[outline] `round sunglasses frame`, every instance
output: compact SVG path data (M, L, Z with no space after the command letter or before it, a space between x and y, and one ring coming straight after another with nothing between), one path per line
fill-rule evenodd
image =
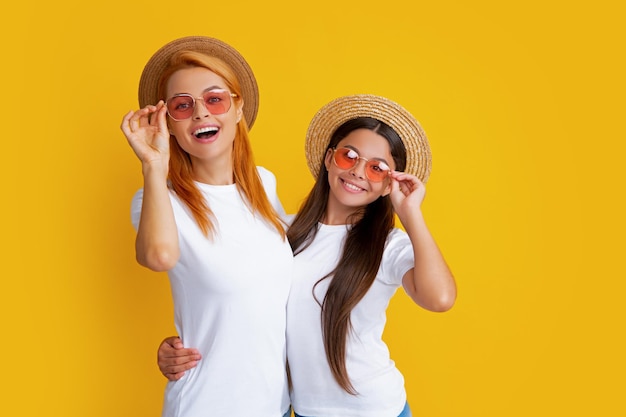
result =
M383 161L361 157L354 149L346 147L342 147L340 148L332 148L333 152L333 156L332 158L334 165L340 169L347 170L351 170L358 166L359 163L362 159L365 163L365 176L369 181L376 182L382 182L389 177L389 173L391 172L391 168ZM347 162L353 161L352 165L348 167L342 167L337 161L337 151L347 151L342 156L346 157L351 152L356 154L356 158L349 158L343 160ZM382 177L370 177L371 172L369 168L374 168L372 167L380 168L385 172ZM381 163L384 167L380 167Z
M224 114L228 112L232 106L232 98L238 97L238 95L227 90L223 89L214 89L205 92L202 97L194 97L193 95L186 93L177 94L166 100L165 103L167 111L168 116L175 121L179 121L186 120L193 117L197 101L200 100L204 105L207 110L212 115L217 115ZM181 97L189 97L192 101L193 107L192 105L191 111L188 117L182 118L177 118L172 115L170 111L169 104L172 100ZM229 99L229 104L227 108L222 112L216 113L210 110L205 98L206 94L215 93L217 92L222 93L228 93Z

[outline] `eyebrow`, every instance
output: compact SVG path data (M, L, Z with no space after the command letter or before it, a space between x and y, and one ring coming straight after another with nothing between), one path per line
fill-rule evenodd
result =
M390 166L386 159L382 158L375 157L373 158L365 158L369 160L374 160L382 162L389 166ZM343 147L353 150L361 157L361 154L359 150L353 146L349 145L344 145Z
M226 87L223 87L215 85L213 86L211 86L203 90L203 93L215 90L229 91L228 90Z
M214 91L214 90L229 91L227 88L215 85L208 87L203 90L202 93L203 94L207 92ZM179 93L175 93L172 97L175 97L183 95L188 95L194 97L196 96L192 95L194 94L183 92Z

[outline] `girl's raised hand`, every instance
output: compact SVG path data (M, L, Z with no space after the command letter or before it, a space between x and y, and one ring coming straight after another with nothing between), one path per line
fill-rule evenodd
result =
M150 105L136 111L131 111L123 117L121 128L131 147L142 163L149 163L158 160L165 163L166 167L169 160L169 138L170 136L166 120L166 108L163 101L159 101L156 106Z
M407 173L395 171L391 171L391 189L390 198L394 209L402 221L404 216L420 210L421 204L425 196L425 185L415 176Z

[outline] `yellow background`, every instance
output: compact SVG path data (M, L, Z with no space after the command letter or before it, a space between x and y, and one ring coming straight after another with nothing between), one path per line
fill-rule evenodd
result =
M430 227L458 280L459 298L455 308L444 315L422 311L399 292L390 306L386 338L404 378L415 416L624 416L624 264L624 72L624 11L617 1L530 1L511 3L492 0L318 1L310 2L242 0L237 2L111 1L97 3L65 0L57 2L13 2L2 7L2 83L0 100L2 124L2 271L1 414L8 416L159 416L164 383L154 360L160 339L174 333L167 276L142 269L135 262L129 206L133 192L142 185L139 164L118 128L123 114L136 107L138 79L144 64L154 51L173 38L197 34L217 37L235 46L250 62L260 84L261 108L252 136L258 164L275 171L285 209L293 212L312 184L302 152L307 123L319 107L337 96L356 93L381 94L401 103L421 121L433 150L433 170L423 208Z

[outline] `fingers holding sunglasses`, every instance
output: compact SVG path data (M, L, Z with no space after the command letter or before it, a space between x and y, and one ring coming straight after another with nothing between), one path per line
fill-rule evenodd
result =
M131 111L124 116L122 121L121 128L128 141L129 144L140 160L145 163L158 159L169 158L169 132L166 121L166 108L161 100L156 106L150 105L136 111Z
M392 187L390 197L395 210L399 212L405 209L412 210L419 209L425 196L425 185L414 175L396 171L391 171L390 174Z

